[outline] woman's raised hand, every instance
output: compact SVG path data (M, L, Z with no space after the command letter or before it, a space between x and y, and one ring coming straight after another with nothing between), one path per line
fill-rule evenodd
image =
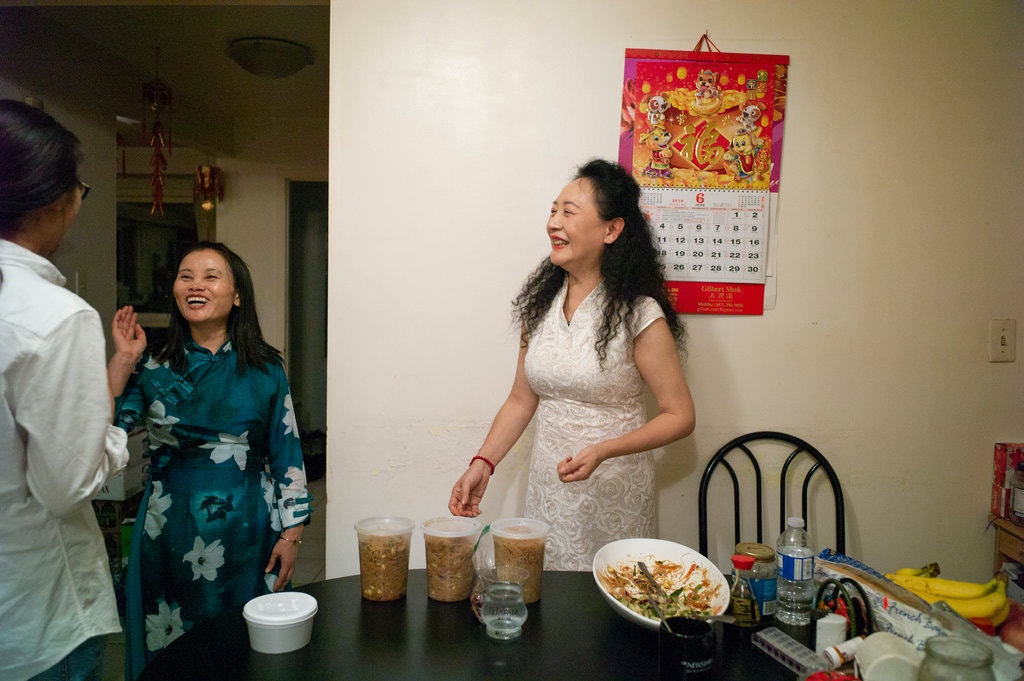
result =
M112 337L115 348L115 352L132 358L132 366L144 355L147 344L146 334L138 321L138 316L130 304L116 311L112 325Z

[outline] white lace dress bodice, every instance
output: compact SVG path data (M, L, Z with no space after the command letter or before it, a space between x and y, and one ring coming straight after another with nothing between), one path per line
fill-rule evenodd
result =
M633 359L633 339L652 322L665 315L655 300L645 297L639 300L631 318L608 344L605 366L601 368L594 344L600 327L605 296L603 285L599 285L580 305L568 324L562 312L566 289L564 284L538 329L531 335L525 361L526 378L540 399L536 413L536 425L530 466L525 515L546 521L551 527L546 544L545 569L590 571L594 554L607 542L628 537L654 537L655 528L654 471L652 451L611 458L600 465L587 481L564 483L558 479L556 463L588 445L616 437L640 427L647 421L642 398L644 383Z

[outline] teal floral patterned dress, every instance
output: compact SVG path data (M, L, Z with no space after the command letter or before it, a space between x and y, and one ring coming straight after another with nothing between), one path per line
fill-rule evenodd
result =
M139 424L148 425L150 476L135 525L128 565L125 635L127 680L136 678L148 660L187 630L227 609L240 609L250 598L271 592L277 574L263 574L280 531L308 521L312 500L307 491L299 433L284 368L278 363L267 364L265 372L249 368L238 373L237 355L228 342L215 354L189 341L186 345L188 374L179 376L167 365L145 357L118 402L117 423L130 432Z

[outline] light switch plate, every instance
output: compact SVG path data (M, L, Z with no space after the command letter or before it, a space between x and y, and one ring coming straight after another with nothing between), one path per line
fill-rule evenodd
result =
M992 319L989 325L989 362L1015 362L1016 331L1016 319Z

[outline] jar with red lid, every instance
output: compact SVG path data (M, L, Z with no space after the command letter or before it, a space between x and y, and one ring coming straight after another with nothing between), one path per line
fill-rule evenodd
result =
M775 614L777 582L777 575L776 556L774 548L768 545L752 542L741 542L736 545L735 554L752 556L755 560L752 570L750 585L757 599L763 625L766 619L772 619Z

